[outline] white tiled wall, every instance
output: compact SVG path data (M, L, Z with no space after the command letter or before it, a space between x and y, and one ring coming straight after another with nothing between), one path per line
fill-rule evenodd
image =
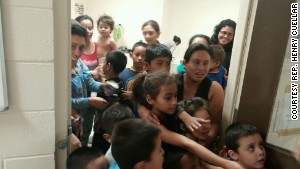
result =
M52 155L48 155L46 156L40 156L28 157L16 158L5 160L4 161L4 167L7 169L13 169L20 168L21 165L22 167L22 169L39 169L50 168L54 168L54 164L52 160L53 160L54 156Z
M9 110L4 112L0 112L0 169L54 169L55 133L54 76L53 15L53 0L3 0L1 3L2 23L4 40L5 58L8 89Z

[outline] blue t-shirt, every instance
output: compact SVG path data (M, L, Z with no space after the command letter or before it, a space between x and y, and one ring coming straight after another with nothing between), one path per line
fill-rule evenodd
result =
M222 66L221 65L220 71L217 73L208 73L207 77L213 81L214 81L218 82L222 87L224 91L227 85L227 80L225 78L226 69Z

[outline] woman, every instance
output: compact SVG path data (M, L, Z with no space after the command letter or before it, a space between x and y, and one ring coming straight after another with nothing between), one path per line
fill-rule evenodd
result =
M209 37L207 35L201 34L197 34L193 36L192 36L189 41L189 46L191 46L193 44L198 44L211 45L211 41ZM182 63L180 63L177 67L177 71L178 73L182 73L186 72L186 71Z
M80 58L83 62L89 69L91 74L95 79L96 80L98 80L98 71L96 71L96 67L98 66L97 47L97 43L96 42L92 42L93 30L94 25L93 20L90 16L86 15L79 15L75 20L79 22L87 31L88 33L88 37L86 41L85 47L83 53Z
M217 145L213 144L216 143L220 130L220 125L222 114L224 99L224 92L221 86L218 82L212 81L207 77L209 71L212 53L212 50L208 46L201 44L192 44L187 50L184 56L183 64L186 70L186 72L177 75L177 88L178 92L177 93L177 97L178 101L195 97L200 97L208 101L212 108L212 126L207 139L211 146L214 151Z
M161 43L157 40L159 37L160 33L160 29L159 25L156 21L152 20L150 20L146 22L142 25L142 32L145 40L147 44L148 45Z
M215 26L213 36L212 34L211 39L212 43L218 45L222 46L225 52L225 58L223 64L227 71L228 72L230 67L230 63L232 50L234 39L235 32L236 26L236 22L230 19L227 19L222 21L217 25Z

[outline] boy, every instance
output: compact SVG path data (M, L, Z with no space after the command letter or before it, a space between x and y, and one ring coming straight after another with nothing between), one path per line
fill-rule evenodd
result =
M227 79L226 77L227 71L222 65L225 57L225 53L223 48L219 45L210 45L210 46L213 51L213 55L211 56L212 60L210 67L210 69L208 75L207 75L210 80L218 82L222 87L224 91L225 90L227 83Z
M126 119L118 124L115 128L112 135L112 154L121 169L162 169L164 151L161 147L160 130L157 126L147 121L139 119Z
M117 50L117 46L113 39L110 35L112 31L114 28L114 21L111 16L105 14L101 16L100 16L97 22L97 25L98 31L100 35L98 41L97 55L98 57L99 69L100 75L103 75L102 68L103 63L108 52L113 50Z
M144 67L146 71L146 73L151 73L157 71L162 71L169 72L172 58L172 54L168 48L165 45L161 44L154 44L147 47L145 56ZM147 104L140 90L135 93L140 97L136 97L134 101L133 100L134 107L133 105L133 110L135 117L139 117L140 116L138 112L143 112L143 111L147 112L147 110L143 105ZM134 78L133 80L129 81L127 85L127 90L132 91L132 87L134 83ZM147 113L141 115L146 115L144 116L147 120L146 116L150 118L151 117L147 115ZM142 102L142 105L138 104ZM154 119L150 121L155 121Z
M81 147L72 152L68 157L67 162L67 169L107 169L108 165L108 163L101 152L96 150L89 147Z
M147 73L151 73L155 71L162 71L169 72L170 70L170 66L172 58L172 54L171 52L165 45L161 44L155 44L147 47L146 51L145 60L145 66Z
M87 107L90 105L95 107L99 109L104 109L108 106L108 102L102 98L98 97L87 97L87 90L98 92L106 90L108 84L104 83L96 82L90 74L88 68L84 64L79 58L83 52L85 46L85 42L87 38L87 33L86 29L81 26L76 20L72 20L71 27L71 66L72 88L72 97L71 101L72 109L76 110L73 112L78 112L78 113L82 119L83 127L83 134L81 139L82 147L87 145L89 135L88 128L92 122L91 120L87 120Z
M120 80L125 82L133 78L135 75L144 71L144 60L146 52L147 44L146 44L142 42L138 42L134 44L131 51L130 52L130 56L133 62L133 63L132 67L124 69L125 70L121 72L119 76Z
M102 117L101 123L101 127L103 131L103 137L107 142L111 143L111 138L112 132L115 126L121 121L126 120L124 119L134 118L134 116L132 112L128 107L121 104L115 104L104 111ZM110 169L115 169L119 168L114 159L111 153L111 145L109 149L106 153L105 156L107 160L108 160L110 165Z
M127 58L124 54L123 52L117 51L112 51L108 52L103 65L103 69L104 77L106 78L106 82L115 83L118 87L120 84L119 73L123 71L125 69L127 62ZM102 132L100 129L101 118L102 114L102 110L100 109L96 114L94 128L94 134L92 146L95 147L101 147L104 154L107 150L109 146L102 137ZM122 102L122 99L120 93L120 88L116 88L109 92L113 95L108 96L103 92L98 93L98 96L103 98L107 100L107 102L111 105L117 102Z
M260 134L258 130L255 126L245 123L232 123L225 131L225 146L226 144L227 153L231 159L238 162L240 164L246 169L264 169L264 165L266 157L266 153L264 148L264 144Z

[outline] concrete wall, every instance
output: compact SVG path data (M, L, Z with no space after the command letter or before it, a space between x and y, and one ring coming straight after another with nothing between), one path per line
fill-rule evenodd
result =
M9 110L4 112L0 112L0 169L16 169L20 168L25 169L51 169L55 168L54 162L55 140L54 89L54 58L53 35L53 13L52 0L1 0L3 34L4 38L5 59L7 74L8 95L9 103Z

